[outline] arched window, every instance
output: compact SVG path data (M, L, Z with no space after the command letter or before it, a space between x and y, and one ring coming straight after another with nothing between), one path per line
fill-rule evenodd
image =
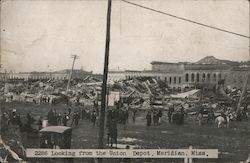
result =
M176 77L174 77L174 84L176 84Z
M206 78L206 76L204 72L202 75L202 82L204 82Z
M196 81L199 82L199 73L197 73L196 76Z
M210 82L210 74L208 72L207 77L207 81Z
M169 82L171 85L172 81L172 77L169 78Z
M179 77L179 84L181 84L181 77Z
M221 80L222 78L221 74L219 72L218 76L218 80Z
M191 75L191 82L194 82L194 77L195 77L193 73Z
M213 75L213 80L216 81L217 79L217 77L215 73Z
M190 81L189 80L189 74L187 72L186 77L186 82Z

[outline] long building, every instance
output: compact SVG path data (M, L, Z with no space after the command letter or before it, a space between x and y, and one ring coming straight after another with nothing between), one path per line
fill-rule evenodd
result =
M36 80L45 79L62 80L66 80L69 78L70 72L72 70L66 69L65 70L50 72L29 72L11 73L13 72L5 73L0 73L0 79L1 81L8 80ZM80 79L84 78L89 75L92 75L92 72L84 71L80 69L75 69L77 70L73 70L72 77L74 79Z
M244 83L249 75L248 76L249 68L249 62L236 62L225 60L219 60L212 56L208 56L194 63L180 62L176 63L162 62L155 61L151 62L151 70L143 71L133 71L113 72L109 72L109 81L115 80L116 81L124 79L139 77L153 77L159 80L166 82L171 88L176 89L180 89L205 86L211 88L216 87L219 83L223 83L225 87L235 88L239 89L243 87ZM248 88L250 88L250 84L248 81Z

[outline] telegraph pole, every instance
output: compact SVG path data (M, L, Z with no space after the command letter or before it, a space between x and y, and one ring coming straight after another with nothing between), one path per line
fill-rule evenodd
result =
M70 75L68 81L66 91L66 95L68 92L68 91L70 83L72 76L74 66L75 62L75 60L79 58L80 57L76 55L72 55L71 58L73 58L72 69L71 67Z
M248 74L247 72L245 83L244 83L242 92L237 106L236 113L239 113L243 98L244 95L248 88L248 84L250 76L250 39L249 41L249 57L247 67L248 65ZM250 6L250 2L249 0L249 4Z
M250 71L248 67L248 74L247 72L245 83L244 83L242 92L237 106L236 113L240 113L239 112L242 102L244 95L247 90L247 87L249 86L247 86L249 78L250 78Z
M99 131L98 148L101 149L102 149L104 145L103 144L104 131L105 115L106 102L107 80L108 67L109 61L109 53L110 37L110 33L111 11L111 7L112 3L111 0L108 0L107 18L106 29L106 38L105 55L104 67L103 74L103 81L102 85L101 100L101 105L100 122ZM99 163L102 162L102 159L98 159L98 161Z

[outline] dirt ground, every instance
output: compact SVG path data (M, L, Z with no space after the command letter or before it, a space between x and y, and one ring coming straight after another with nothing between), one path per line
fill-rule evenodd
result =
M180 125L169 124L167 119L166 112L163 112L162 123L158 126L154 126L146 127L146 112L141 111L137 113L137 115L135 124L132 123L132 118L130 115L128 124L124 127L123 125L118 125L118 146L126 145L135 146L142 148L149 148L156 149L160 148L164 149L179 148L187 148L191 145L195 148L219 149L219 159L210 159L204 160L194 159L193 162L237 162L246 160L249 154L248 147L250 143L250 137L249 122L233 122L230 124L230 128L225 128L217 129L214 124L199 126L194 117L185 117L185 125ZM92 123L87 120L80 120L78 127L73 127L72 136L71 148L77 149L78 148L97 148L98 140L98 126L93 126ZM29 112L36 117L40 116L45 117L51 107L54 107L58 112L63 113L68 108L64 105L53 106L48 104L38 105L31 103L16 103L6 103L0 107L4 106L6 111L14 108L24 117L28 111ZM39 138L30 136L23 134L23 143L26 148L39 148ZM184 162L180 159L131 159L130 162ZM92 159L74 159L74 162L96 162ZM122 160L114 159L104 159L103 162L119 162ZM107 143L106 138L106 133L105 136L105 143ZM71 125L71 122L67 123Z

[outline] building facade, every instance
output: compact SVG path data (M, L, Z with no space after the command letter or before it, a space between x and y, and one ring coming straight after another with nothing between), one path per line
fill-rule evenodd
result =
M113 82L120 81L126 79L125 72L123 71L118 71L120 70L114 71L116 70L112 70L108 72L108 83L112 84Z
M205 86L211 88L216 87L219 83L223 83L225 87L233 88L242 89L247 78L249 78L248 71L249 73L249 63L242 63L216 59L216 58L212 56L208 56L194 63L181 62L177 63L159 62L155 61L151 62L151 66L152 66L151 70L145 71L126 71L120 72L126 79L140 77L153 77L159 80L166 82L171 88L176 89L193 88ZM110 72L109 75L111 80L114 73ZM250 88L250 78L247 86ZM114 75L119 76L117 73Z
M13 72L7 73L0 73L0 79L1 81L10 80L41 80L45 79L50 80L48 79L59 80L68 80L70 75L70 71L72 71L67 69L65 70L58 71L52 72L29 72L11 73ZM73 70L72 77L74 79L82 79L89 75L92 75L92 72L89 72L81 70Z

